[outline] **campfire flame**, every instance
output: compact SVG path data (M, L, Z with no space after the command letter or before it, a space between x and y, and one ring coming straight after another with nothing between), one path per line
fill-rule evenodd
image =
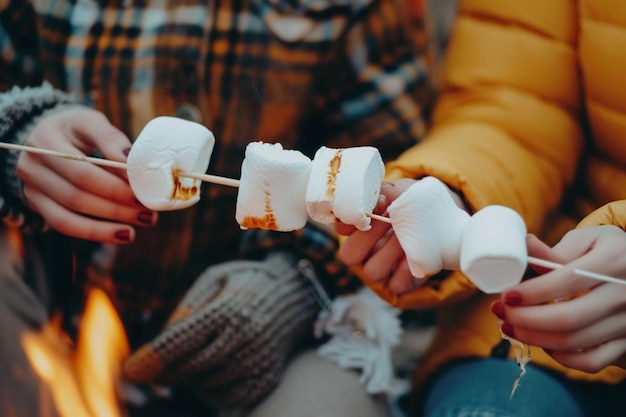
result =
M120 417L124 415L119 404L118 391L122 362L129 352L128 344L121 321L109 299L103 291L94 288L89 294L77 341L75 346L60 330L59 320L53 320L37 333L27 333L22 336L22 341L26 355L61 417ZM49 415L49 404L40 404L41 416Z

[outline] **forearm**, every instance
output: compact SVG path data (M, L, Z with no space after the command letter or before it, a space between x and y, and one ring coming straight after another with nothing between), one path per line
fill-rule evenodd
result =
M52 88L49 84L45 83L38 87L26 88L13 87L10 91L0 94L0 142L16 144L24 144L30 132L39 120L50 114L68 106L76 105L75 101L70 95ZM19 151L2 149L0 153L0 216L4 222L26 228L41 228L44 224L38 216L28 210L23 195L21 182L16 174Z

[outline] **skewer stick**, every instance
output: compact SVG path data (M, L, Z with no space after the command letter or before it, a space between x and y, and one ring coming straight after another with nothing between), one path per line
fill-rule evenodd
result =
M580 269L574 268L573 272L577 275L598 280L611 283L626 284L626 280L613 277L588 271ZM560 269L566 266L555 262L549 261L534 257L528 256L528 263L533 265L545 267L551 269Z
M127 164L102 158L90 157L78 154L64 153L36 147L0 142L0 148L34 153L67 159L92 163L96 165L105 166L120 169L127 169ZM211 183L233 187L239 187L241 181L234 179L213 175L185 172L179 172L178 175ZM577 275L606 282L626 285L626 280L579 269L573 269L573 272ZM565 267L564 265L557 263L529 256L527 259L529 264L545 267L551 269L560 269ZM383 222L391 224L391 220L387 217L371 213L366 213L367 217Z
M626 285L626 279L622 279L588 271L576 268L572 271L577 275L605 282ZM532 265L545 267L551 269L561 269L566 267L565 265L550 261L530 256L528 256L527 259L528 263ZM387 217L368 213L366 215L374 219L391 224L391 220Z
M68 153L64 153L36 147L0 142L0 148L34 153L67 159L92 163L96 165L105 166L120 169L127 169L127 164L121 162L113 161L101 158L89 157L82 155ZM195 179L211 183L238 188L240 184L239 180L214 175L186 172L178 172L178 176ZM365 214L374 219L388 223L391 223L390 219L386 217L370 213Z
M188 172L179 172L178 175L189 178L196 179L206 182L237 188L238 188L240 184L240 180L207 174L203 174Z
M89 157L83 155L64 153L36 147L0 142L0 148L23 151L68 159L93 163L93 164L122 169L126 169L126 164L101 158Z
M376 220L390 224L391 224L391 219L387 217L380 215L379 215L372 213L366 213L366 216Z
M36 147L0 142L0 148L23 151L67 159L92 163L97 165L121 169L127 169L127 164L121 162L113 161L101 158L91 157L76 154L64 153ZM179 176L196 179L206 182L229 186L232 187L239 187L239 180L212 175L186 172L178 172Z

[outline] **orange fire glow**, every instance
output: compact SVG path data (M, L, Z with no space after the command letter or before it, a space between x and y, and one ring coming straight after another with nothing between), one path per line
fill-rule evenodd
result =
M104 292L96 289L90 292L81 325L78 340L75 347L60 331L58 324L53 321L44 327L40 332L23 334L22 341L26 355L36 373L43 383L61 417L120 417L124 415L117 394L122 362L129 352L128 344L122 324L113 306ZM48 404L41 404L41 415L49 415Z

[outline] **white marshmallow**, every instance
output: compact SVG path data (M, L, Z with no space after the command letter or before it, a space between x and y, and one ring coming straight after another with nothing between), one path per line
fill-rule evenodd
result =
M310 217L314 220L323 224L332 224L338 219L343 223L353 225L360 230L369 230L371 221L367 214L371 213L377 203L385 170L384 164L377 148L367 146L335 149L322 146L316 153L313 159L311 172L306 192L306 207Z
M461 238L463 229L470 216L456 205L446 185L435 177L425 177L415 183L390 204L388 211L393 229L406 256L412 275L419 278L434 274L444 269L453 270L458 270L461 246Z
M511 208L492 204L476 212L467 223L463 232L460 262L461 271L482 291L486 293L498 293L511 286L518 284L524 275L527 265L526 226L520 215Z
M303 228L308 219L305 201L306 188L311 168L311 160L299 151L283 149L282 145L259 142L252 142L247 145L245 156L241 169L240 185L237 198L235 218L242 229L256 228L280 231L291 231Z
M198 202L200 198L201 180L178 176L178 172L206 173L215 142L212 132L201 124L174 117L163 116L152 119L142 130L134 142L127 159L127 170L129 182L136 197L144 206L153 210L166 211L186 208Z

